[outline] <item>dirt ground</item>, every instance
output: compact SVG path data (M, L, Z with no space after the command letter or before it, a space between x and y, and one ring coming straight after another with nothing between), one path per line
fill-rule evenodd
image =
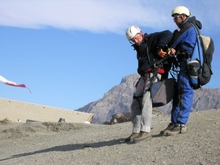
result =
M137 143L125 143L124 138L128 137L131 133L131 122L111 125L78 124L74 123L37 123L33 122L29 123L20 123L0 122L0 164L9 165L53 165L73 165L77 164L88 165L135 165L152 164L173 165L184 164L207 165L220 165L220 109L191 113L190 119L188 125L189 130L186 134L182 134L167 137L163 136L159 136L159 132L165 128L170 123L170 116L160 113L154 114L152 126L152 138L148 140Z

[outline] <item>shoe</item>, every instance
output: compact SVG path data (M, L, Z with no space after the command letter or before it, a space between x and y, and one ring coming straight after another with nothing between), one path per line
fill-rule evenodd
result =
M188 127L187 129L186 125L182 125L180 131L181 135L182 133L186 133L188 131Z
M139 133L132 133L129 137L124 140L125 142L129 142L133 140L134 140L135 137L136 139L139 135Z
M173 136L179 134L186 133L187 132L187 128L186 125L182 125L178 124L174 126L172 126L168 129L164 131L163 135L168 136Z
M175 126L171 123L170 123L166 129L160 132L160 135L165 135L170 133Z
M140 142L146 139L151 138L151 134L148 132L144 132L142 130L137 138L134 138L134 141L135 143Z
M181 125L179 124L175 126L170 133L172 135L180 134L185 133L187 132L187 128L186 125Z

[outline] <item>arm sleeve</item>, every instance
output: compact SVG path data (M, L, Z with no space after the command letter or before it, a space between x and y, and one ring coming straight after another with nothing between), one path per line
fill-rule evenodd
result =
M187 52L185 51L192 53L194 46L195 48L196 40L196 32L194 28L192 27L190 28L182 34L180 36L172 45L173 48L176 48L178 46L179 51L183 52ZM174 33L175 35L175 32Z
M164 30L166 31L159 32L157 36L157 46L156 44L157 49L162 49L160 48L165 49L163 48L167 47L171 40L173 35L173 33L168 30Z

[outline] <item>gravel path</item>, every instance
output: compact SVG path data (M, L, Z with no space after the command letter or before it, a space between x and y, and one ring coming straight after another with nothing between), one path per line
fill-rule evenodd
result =
M205 165L220 165L220 110L211 110L191 113L190 120L188 126L189 130L188 133L169 137L159 136L159 132L165 128L169 123L170 115L158 114L154 115L152 126L152 138L148 140L134 144L123 143L123 139L131 134L131 122L111 125L97 125L65 123L66 124L50 123L16 123L0 124L0 164L9 165L82 165L128 165L159 164L166 165L171 164L176 165L180 164Z

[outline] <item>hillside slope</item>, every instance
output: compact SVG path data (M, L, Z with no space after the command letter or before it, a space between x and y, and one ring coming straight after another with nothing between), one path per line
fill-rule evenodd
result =
M125 113L130 112L130 107L132 99L133 94L135 90L135 88L134 87L140 75L136 74L131 74L131 75L123 77L120 84L115 86L108 91L108 92L104 94L103 98L88 104L85 106L77 110L80 111L94 114L93 124L94 123L102 123L106 121L109 121L114 114L119 113ZM194 100L193 102L192 111L199 111L209 109L215 109L220 108L220 100L219 102L220 94L220 89L207 89L203 88L201 89L195 90ZM168 104L162 107L158 107L158 111L159 110L165 113L170 113L170 112L172 105Z

